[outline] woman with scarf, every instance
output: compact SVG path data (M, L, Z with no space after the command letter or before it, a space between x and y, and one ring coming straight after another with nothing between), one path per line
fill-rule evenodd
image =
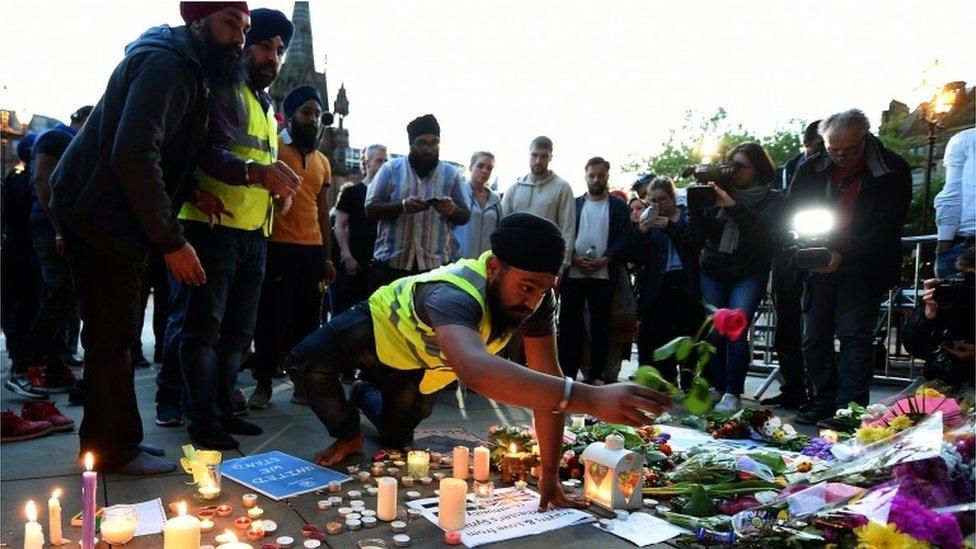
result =
M728 160L737 164L730 183L723 187L709 182L717 197L715 206L692 212L691 222L693 230L706 239L702 260L701 292L704 303L719 308L742 309L751 321L766 290L772 256L779 239L777 235L784 198L779 192L771 189L775 171L772 160L760 144L748 142L734 147L727 155ZM730 342L715 337L712 342L718 348L709 365L709 379L721 398L715 408L716 412L731 413L740 409L745 380L750 360L746 329L737 340Z

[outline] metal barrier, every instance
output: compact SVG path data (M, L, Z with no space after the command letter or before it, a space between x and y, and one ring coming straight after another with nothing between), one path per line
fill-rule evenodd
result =
M910 285L901 280L898 286L889 290L887 298L882 302L875 331L875 339L878 349L883 351L883 365L880 369L876 366L873 381L903 384L915 379L919 362L904 351L901 344L900 329L905 319L914 312L919 298L924 276L930 274L922 270L926 260L934 260L934 247L938 237L934 235L902 237L901 242L903 248L911 248L914 260L913 275ZM753 397L758 400L774 380L779 379L779 367L772 344L775 337L776 321L771 292L768 292L758 310L750 332L751 358L750 373L767 374L766 378ZM932 247L927 252L923 247ZM923 251L927 254L923 261Z

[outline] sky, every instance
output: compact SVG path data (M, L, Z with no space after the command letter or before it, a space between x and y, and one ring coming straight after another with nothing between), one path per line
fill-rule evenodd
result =
M972 37L976 3L971 0L908 1L844 0L801 2L783 0L717 1L594 1L312 0L310 4L316 63L327 72L330 106L341 83L346 85L351 111L345 122L354 148L383 142L395 153L407 153L406 123L420 114L434 113L441 124L441 157L466 165L473 150L489 150L496 154L495 176L502 191L528 169L528 143L537 135L548 135L554 142L552 169L582 193L585 160L598 154L612 162L611 185L627 187L634 177L618 170L625 161L657 151L671 129L679 129L688 109L705 116L724 106L730 119L759 134L856 106L865 111L876 125L891 98L917 105L924 71L937 59L946 67L945 80L976 81L976 48ZM181 23L177 1L39 0L4 0L0 6L7 46L0 62L0 106L66 119L78 106L96 103L125 46L150 26ZM291 17L293 2L272 0L248 5L280 9Z

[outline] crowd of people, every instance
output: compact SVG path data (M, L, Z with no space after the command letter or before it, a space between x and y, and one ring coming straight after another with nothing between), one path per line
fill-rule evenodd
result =
M99 103L72 114L71 123L21 140L16 151L24 163L4 181L4 329L13 366L5 387L31 401L21 416L4 411L4 441L31 438L68 425L47 395L73 389L72 401L84 405L80 447L104 457L99 468L139 474L165 473L176 466L144 440L133 381L134 368L144 364L140 338L149 294L153 297L157 373L156 424L185 427L194 444L219 451L238 447L234 435L256 436L263 430L240 415L270 406L275 377L291 376L294 403L308 404L336 441L315 458L332 465L363 448L360 411L376 426L384 446L409 446L416 426L432 412L435 394L457 380L486 397L534 409L545 473L557 467L563 411L581 411L609 421L638 424L671 404L660 394L617 379L635 341L640 364L652 364L654 350L677 336L692 335L713 308L741 309L751 320L771 287L777 322L775 344L783 380L780 394L763 403L798 409L797 422L823 424L850 401L867 405L873 372L873 333L882 299L900 276L902 227L912 198L910 166L876 137L861 110L845 110L808 125L802 137L804 151L778 169L759 143L741 143L726 153L726 176L706 183L711 201L681 200L669 176L643 176L626 192L610 190L611 163L596 155L567 178L585 180L587 191L575 197L571 185L549 168L556 146L547 136L528 143L529 171L499 195L488 185L496 160L488 150L472 153L467 174L439 158L441 129L434 115L419 116L406 125L409 155L390 159L384 144L364 148L360 181L346 185L330 205L331 166L318 147L325 102L313 85L298 86L277 107L268 93L292 38L293 24L278 10L248 8L246 2L182 2L179 7L186 26L152 28L128 46ZM938 277L949 278L958 257L971 298L974 236L973 129L950 141L947 185L936 201L939 226ZM972 314L940 319L938 281L926 282L925 315L917 315L912 345L934 364L927 372L954 382L969 381L973 357ZM718 350L706 369L720 413L740 410L751 357L747 330L735 341L712 340ZM794 217L811 209L827 210L833 220L822 265L799 269L788 237ZM85 377L74 380L70 333L80 311ZM539 486L545 501L567 505L557 481ZM247 398L237 388L239 371L250 369L257 386ZM674 361L657 363L665 378L686 384Z

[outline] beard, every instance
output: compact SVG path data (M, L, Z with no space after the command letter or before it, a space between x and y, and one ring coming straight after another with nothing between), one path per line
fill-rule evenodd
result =
M521 325L534 311L521 307L513 309L507 308L502 305L500 282L499 278L489 282L489 289L488 302L491 321L491 341L512 333L518 329Z
M244 56L240 48L232 44L218 44L215 40L210 29L210 22L206 21L203 25L201 36L201 65L212 89L232 89L237 87L243 76L241 62Z
M249 63L247 68L249 85L256 90L262 90L268 88L275 79L278 72L278 64L274 61L269 61L262 65L250 65Z
M316 149L319 141L319 127L314 124L302 124L292 121L289 128L289 132L293 140L294 146L302 152L308 152Z
M409 163L413 169L421 179L425 178L433 172L439 161L439 153L422 153L411 151L408 156Z

